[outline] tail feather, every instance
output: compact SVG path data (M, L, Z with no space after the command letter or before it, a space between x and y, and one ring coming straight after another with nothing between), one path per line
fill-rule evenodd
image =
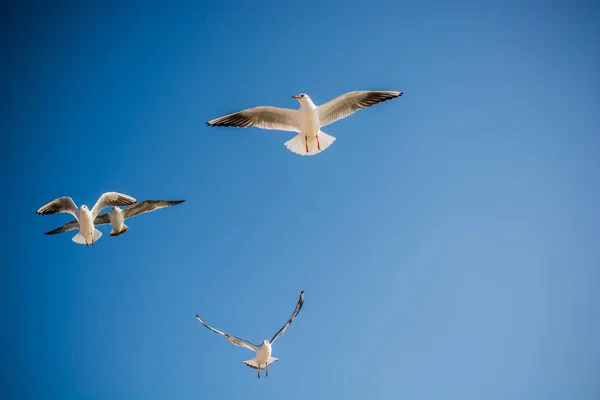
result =
M129 228L126 224L123 224L122 229L120 230L116 230L113 228L111 229L110 236L118 236L126 232Z
M267 359L267 364L261 363L260 366L257 362L256 359L254 359L243 361L245 364L251 368L259 370L263 370L266 366L266 364L270 365L280 359L273 357L269 357L268 361Z
M307 141L305 136L301 133L297 135L284 144L289 150L297 154L305 156L308 155L315 155L323 151L331 145L336 139L336 138L321 131L318 134L319 141L314 137L309 137ZM308 141L308 153L307 150L307 143ZM319 143L320 145L320 151L319 148Z
M78 232L72 239L73 242L80 244L91 244L91 241L86 242L85 236L80 232ZM93 240L94 242L98 241L101 236L102 236L102 232L95 228L93 236Z
M78 232L72 239L73 242L80 244L86 244L86 241L84 235L80 232Z
M98 241L102 235L102 232L97 229L95 229L94 232L94 241Z

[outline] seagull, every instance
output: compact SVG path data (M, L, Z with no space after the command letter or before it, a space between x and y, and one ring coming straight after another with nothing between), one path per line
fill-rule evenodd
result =
M316 155L331 145L336 138L321 131L322 128L348 116L360 110L391 99L401 96L403 92L395 91L352 91L344 94L320 106L316 106L307 94L291 96L300 103L300 108L296 110L267 106L251 108L217 118L205 123L209 126L254 127L271 130L298 132L296 136L284 144L292 152L302 155Z
M79 209L70 197L64 197L58 198L48 203L37 210L37 215L45 215L59 213L70 213L76 218L79 231L72 239L75 243L89 245L90 241L93 247L95 243L103 234L94 227L94 220L102 209L112 206L124 206L134 204L136 199L127 195L115 192L106 192L100 196L93 208L90 211L86 205L82 205Z
M124 222L124 220L142 214L150 212L167 207L173 206L185 202L186 200L167 201L165 200L145 200L123 209L117 206L113 206L111 212L98 215L93 222L95 226L111 224L112 228L110 234L112 236L118 236L126 232L130 228ZM76 219L70 222L45 234L50 235L67 232L77 228L79 224Z
M270 341L264 339L261 345L256 345L239 338L220 331L208 325L200 316L196 315L196 318L206 327L212 331L223 336L233 344L237 346L240 346L256 352L255 358L243 362L251 368L258 370L258 377L260 380L260 372L262 369L266 369L266 375L268 378L268 366L280 359L271 356L272 352L272 344L285 332L287 328L298 314L304 302L304 291L301 291L299 299L291 317L281 329L274 335Z

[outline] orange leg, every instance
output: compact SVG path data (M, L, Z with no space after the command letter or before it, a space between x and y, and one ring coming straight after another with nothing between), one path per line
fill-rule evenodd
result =
M266 376L268 377L269 376L268 369L268 363L266 363L266 368L265 366L266 372Z
M319 138L317 133L316 138L318 146L318 150L321 151L321 148Z
M260 379L260 369L256 370L258 371L258 379Z
M87 239L85 239L86 247L89 247Z
M309 151L308 142L308 138L309 137L305 136L305 140L306 150L307 154Z

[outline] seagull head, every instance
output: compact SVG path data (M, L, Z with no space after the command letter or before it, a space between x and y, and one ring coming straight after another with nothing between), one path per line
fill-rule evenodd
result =
M262 344L265 345L269 344L269 341L267 340L263 340Z
M298 95L294 95L291 97L297 100L302 104L303 102L310 101L310 99L308 95L303 93Z
M88 210L88 207L86 205L82 205L80 208L83 210Z

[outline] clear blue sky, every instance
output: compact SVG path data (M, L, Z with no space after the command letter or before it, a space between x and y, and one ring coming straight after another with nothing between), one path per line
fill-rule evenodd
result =
M169 8L140 2L134 5L24 2L2 6L1 111L4 228L2 232L2 399L498 399L600 399L600 188L600 98L600 8L592 2L512 2L501 5L436 2L380 5L246 5L187 2ZM298 107L291 95L306 92L319 104L347 91L363 89L402 90L405 96L358 113L324 129L339 140L317 157L298 157L283 146L292 134L274 131L208 128L203 123L223 114L258 105ZM131 219L129 233L112 239L108 226L94 249L72 243L72 233L49 237L42 234L70 220L70 215L36 216L37 207L60 196L71 196L77 204L92 205L104 191L120 191L140 199L189 199L184 205ZM273 349L278 361L263 380L241 362L253 356L204 328L195 318L196 312L216 327L254 342L269 338L291 314L301 289L307 291L304 309Z

